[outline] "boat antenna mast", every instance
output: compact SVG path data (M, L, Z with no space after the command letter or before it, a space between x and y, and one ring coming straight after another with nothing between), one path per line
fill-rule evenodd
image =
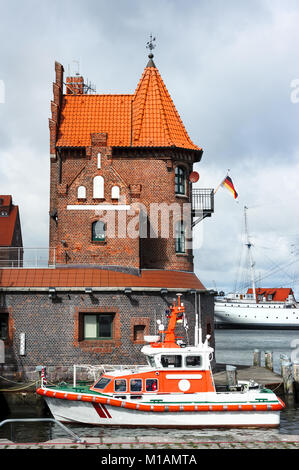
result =
M256 295L255 280L255 276L254 269L255 263L253 260L252 254L251 250L252 244L249 237L248 227L247 214L248 207L244 205L244 213L245 225L246 243L245 243L248 249L250 267L251 279L253 293L253 297L256 302Z

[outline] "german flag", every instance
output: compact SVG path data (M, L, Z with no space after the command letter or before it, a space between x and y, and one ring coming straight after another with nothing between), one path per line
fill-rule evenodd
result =
M238 196L238 194L235 189L232 181L230 177L228 176L227 176L222 183L222 186L226 187L229 191L231 191L234 196L235 200Z

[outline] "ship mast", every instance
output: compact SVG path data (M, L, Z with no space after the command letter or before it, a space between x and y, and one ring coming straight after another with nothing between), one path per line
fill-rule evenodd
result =
M254 269L255 263L254 263L251 250L252 244L250 241L248 230L247 213L247 206L244 206L245 229L246 237L246 245L248 249L250 267L251 279L252 284L253 296L253 297L256 302L256 297L255 280L255 276Z

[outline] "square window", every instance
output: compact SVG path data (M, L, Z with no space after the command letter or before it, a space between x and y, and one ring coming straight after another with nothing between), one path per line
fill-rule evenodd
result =
M83 340L90 339L112 339L113 333L113 322L114 314L84 314L84 318L83 320L84 326L83 330L84 332Z

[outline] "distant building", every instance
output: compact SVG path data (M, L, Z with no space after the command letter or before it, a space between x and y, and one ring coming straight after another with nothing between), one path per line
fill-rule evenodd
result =
M259 301L264 301L262 300L268 301L285 302L289 299L294 298L294 294L292 289L290 288L257 288L255 289L256 295L256 299ZM250 288L249 288L247 292L247 294L252 294L254 289Z
M13 204L11 195L0 195L0 267L21 267L23 263L23 249L22 234L18 206Z

